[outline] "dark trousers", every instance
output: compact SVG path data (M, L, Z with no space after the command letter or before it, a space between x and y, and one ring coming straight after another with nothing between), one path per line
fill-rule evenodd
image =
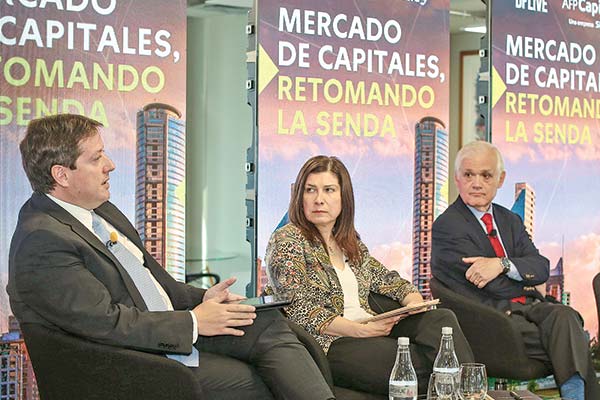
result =
M213 399L293 399L320 400L334 398L333 394L309 353L290 329L280 312L276 311L259 311L253 325L241 328L246 334L240 337L230 336L199 337L196 346L200 352L199 368L194 368L208 398Z
M586 399L600 399L600 390L593 366L589 349L588 340L583 329L583 322L579 314L572 308L564 305L545 302L536 302L532 304L522 305L518 303L512 303L511 321L516 324L522 334L528 356L542 361L551 364L557 384L561 385L577 372L586 382Z
M366 392L388 395L389 379L395 361L397 350L397 338L405 336L410 338L411 359L417 373L420 394L426 393L430 373L440 345L442 327L448 326L453 328L453 337L455 349L459 362L473 362L473 355L470 347L459 326L457 319L452 311L445 309L439 309L413 315L398 322L387 337L363 338L355 338L345 337L335 340L331 345L327 355L336 386L351 388Z

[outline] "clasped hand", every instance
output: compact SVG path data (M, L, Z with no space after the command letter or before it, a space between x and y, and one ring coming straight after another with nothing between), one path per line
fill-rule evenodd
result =
M228 335L240 336L244 335L244 331L234 328L251 325L256 317L255 306L240 304L230 304L227 302L244 299L244 297L229 292L229 287L235 283L236 279L233 277L213 286L206 291L202 303L197 306L192 310L196 317L198 325L198 334L205 336Z
M480 289L484 288L487 284L501 274L503 269L499 258L495 257L494 258L478 257L466 257L462 259L463 262L471 265L467 270L465 274L466 279L472 283Z

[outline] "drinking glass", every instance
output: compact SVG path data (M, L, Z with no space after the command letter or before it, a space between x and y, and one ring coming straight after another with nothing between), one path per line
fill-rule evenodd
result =
M433 372L430 376L428 387L428 393L427 400L453 400L456 387L456 381L455 383L456 376L452 374Z
M482 400L485 398L487 391L487 377L485 365L477 363L467 363L461 364L460 373L460 378L458 390L459 397L464 400Z
M434 371L430 376L428 385L427 394L427 400L437 400L437 393L435 387L435 380L436 374Z

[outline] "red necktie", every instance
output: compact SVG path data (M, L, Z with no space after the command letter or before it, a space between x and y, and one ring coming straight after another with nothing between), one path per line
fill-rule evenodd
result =
M493 228L492 214L486 212L481 218L485 225L488 238L495 252L496 256L501 258L507 256L498 237L497 232ZM522 296L511 299L512 302L517 302L525 304L525 296Z
M497 233L493 228L493 224L492 215L489 213L485 213L481 218L485 225L487 233L488 238L495 252L496 256L501 258L506 256L505 252L499 239Z

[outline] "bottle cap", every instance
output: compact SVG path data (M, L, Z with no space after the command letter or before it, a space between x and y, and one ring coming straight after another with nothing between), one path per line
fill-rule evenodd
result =
M408 346L410 341L408 337L399 337L398 340L398 345L407 346Z
M453 331L452 327L442 327L442 334L445 335L452 335Z

